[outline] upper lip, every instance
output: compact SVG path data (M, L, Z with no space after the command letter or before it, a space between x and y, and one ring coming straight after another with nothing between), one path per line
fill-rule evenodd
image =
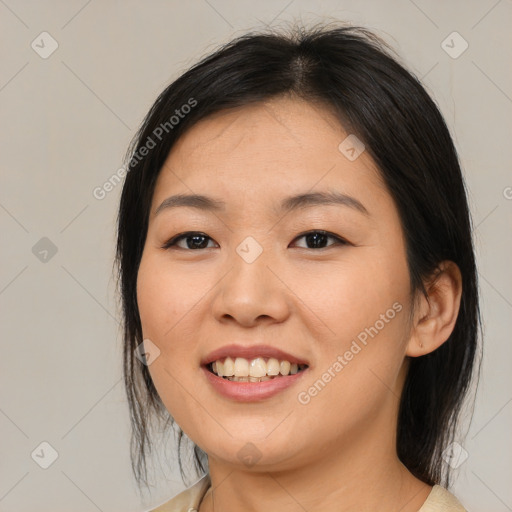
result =
M213 362L226 357L230 357L234 358L239 357L245 358L249 360L259 357L266 358L275 358L279 360L285 360L291 363L304 364L308 365L307 361L301 357L295 356L280 349L267 345L255 345L247 346L236 344L230 344L217 349L208 354L202 361L201 365L207 365Z

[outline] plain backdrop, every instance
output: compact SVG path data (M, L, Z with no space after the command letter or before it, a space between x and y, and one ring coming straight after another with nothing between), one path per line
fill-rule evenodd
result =
M511 171L512 69L510 65L512 6L511 0L439 1L414 0L320 1L283 0L251 2L247 0L135 1L94 0L30 1L0 0L0 115L2 134L0 141L0 222L2 233L0 277L1 348L0 427L0 512L144 511L184 490L175 461L170 460L173 469L153 473L153 495L141 504L131 473L129 457L129 417L121 376L120 316L112 273L116 211L121 185L97 200L92 192L119 170L126 147L158 93L190 65L222 43L247 30L297 21L345 20L373 29L396 49L438 103L454 137L466 178L475 228L485 333L485 352L473 421L466 437L459 440L468 457L455 472L454 492L470 512L502 512L512 510L512 371L512 269L512 175Z

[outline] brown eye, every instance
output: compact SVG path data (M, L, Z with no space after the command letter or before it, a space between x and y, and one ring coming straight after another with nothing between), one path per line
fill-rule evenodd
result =
M307 246L302 248L315 249L321 249L330 247L334 245L344 245L348 243L340 237L325 231L316 231L312 231L302 234L294 240L298 240L304 238ZM325 246L329 238L335 240L335 243Z
M210 237L203 233L195 232L187 232L174 237L163 245L162 248L167 249L172 247L176 247L180 249L191 250L196 250L208 248L208 240L214 241ZM185 241L185 246L181 245L178 245L182 240Z

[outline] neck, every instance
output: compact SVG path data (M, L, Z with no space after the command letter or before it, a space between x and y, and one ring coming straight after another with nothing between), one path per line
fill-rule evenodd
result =
M210 512L217 510L232 512L243 510L247 512L261 512L271 510L321 510L325 512L384 511L418 512L432 488L414 477L397 458L394 449L383 450L382 439L378 439L370 445L367 441L363 447L357 447L352 439L337 453L331 447L328 454L320 452L314 460L309 459L307 464L294 465L293 469L276 470L261 468L241 468L213 458L209 458L210 476L212 485L202 501L199 512Z

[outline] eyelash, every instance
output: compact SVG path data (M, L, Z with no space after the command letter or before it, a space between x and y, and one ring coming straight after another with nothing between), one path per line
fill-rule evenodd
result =
M312 234L320 234L336 240L336 243L319 249L314 249L303 247L305 249L321 251L329 248L335 246L352 245L347 241L339 236L324 230L312 230L297 236L294 240L295 241ZM194 236L199 236L213 240L207 235L201 232L190 231L179 234L175 236L162 245L161 249L170 249L177 246L176 245L178 241ZM177 247L177 249L188 251L199 251L205 249L192 249Z

